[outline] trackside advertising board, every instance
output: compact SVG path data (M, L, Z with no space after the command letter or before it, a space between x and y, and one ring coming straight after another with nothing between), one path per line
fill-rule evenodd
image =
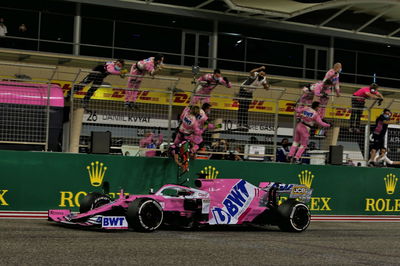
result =
M274 99L254 99L250 105L249 112L276 113L277 108L280 115L293 115L295 103L294 101L280 100L277 107ZM159 89L141 88L139 93L137 102L141 103L154 104L168 105L170 100L169 97L168 90L163 91ZM92 97L92 99L101 100L124 101L125 95L125 90L114 88L99 88ZM233 110L237 112L239 105L238 100L232 98L228 95L218 95L212 94L216 97L211 97L210 102L215 109ZM345 119L350 119L351 113L350 106L340 108L327 108L326 113L326 118ZM172 104L175 106L186 106L190 103L191 92L176 92L172 98ZM70 82L61 81L57 80L53 80L53 84L59 85L63 90L65 96L72 86ZM76 93L75 98L83 98L90 87L88 85L80 91ZM376 117L381 114L382 110L378 109L372 109L371 116L371 121L375 121ZM400 113L393 113L392 120L400 121ZM367 111L364 111L361 118L364 122L368 117Z
M0 151L0 166L1 170L0 187L0 212L5 211L46 211L50 209L67 209L78 210L80 199L90 192L95 191L101 191L101 183L107 180L110 184L110 197L119 197L121 187L125 189L125 193L138 194L148 194L151 189L155 191L163 185L176 182L177 168L173 161L167 158L128 157L107 155L93 155L32 152ZM186 185L192 185L197 173L202 172L207 174L209 178L242 178L255 185L262 181L273 181L285 183L303 184L314 189L311 200L308 204L313 215L376 215L385 216L400 215L400 185L399 181L400 171L394 168L373 168L342 166L296 165L274 163L197 160L191 163L190 172L187 176L190 180Z

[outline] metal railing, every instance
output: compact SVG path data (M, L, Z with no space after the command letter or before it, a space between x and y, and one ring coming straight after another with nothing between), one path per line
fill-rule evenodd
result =
M321 78L326 73L327 69L308 68L305 66L284 65L268 62L262 62L251 60L244 58L244 60L237 60L229 58L193 55L181 53L141 49L102 45L70 42L32 38L28 38L11 36L4 36L1 40L20 41L30 42L34 41L38 43L36 51L40 51L39 47L39 43L48 43L56 45L67 45L71 46L71 52L73 46L77 46L104 49L108 49L111 51L108 57L120 57L114 52L119 51L137 53L149 56L161 53L165 55L167 63L174 62L171 64L190 66L193 64L181 64L184 58L201 59L207 62L217 62L217 66L224 69L223 65L230 65L232 70L234 65L241 65L240 69L235 70L246 72L255 66L266 65L270 74L279 75L279 73L286 73L286 76L292 76L300 78L312 78L310 79ZM359 73L347 72L341 73L341 77L350 83L371 83L376 79L382 86L382 83L387 83L386 87L393 87L400 86L400 79L381 75L379 73L374 76L374 72L370 75ZM350 51L356 54L363 54L380 55L369 52L348 50L339 48L335 48L335 50L342 51ZM395 58L400 60L400 57L385 54L381 54L381 56ZM291 43L283 41L267 40L280 43ZM293 45L308 46L305 44L292 43ZM20 49L25 49L23 44L21 47L13 47ZM203 67L211 67L211 65L200 65ZM307 74L305 73L312 73L312 77ZM304 58L304 54L298 55Z

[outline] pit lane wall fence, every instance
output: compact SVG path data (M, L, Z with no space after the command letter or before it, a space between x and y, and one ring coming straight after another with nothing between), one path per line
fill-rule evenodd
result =
M164 184L177 182L177 168L172 160L167 158L128 157L118 156L33 152L0 151L0 165L1 169L0 188L0 217L10 217L19 211L27 213L35 211L46 211L53 208L66 208L78 210L79 200L90 191L101 191L101 181L109 181L111 197L117 197L120 189L124 188L126 193L147 194L150 189L156 190ZM313 215L337 215L350 216L354 215L375 216L391 219L400 213L400 190L398 182L399 170L394 168L374 168L339 166L295 165L272 163L197 160L192 162L190 168L190 173L181 178L189 177L188 185L192 184L197 172L203 171L213 178L242 178L257 185L260 181L276 181L286 183L302 183L314 189L314 193L309 205Z

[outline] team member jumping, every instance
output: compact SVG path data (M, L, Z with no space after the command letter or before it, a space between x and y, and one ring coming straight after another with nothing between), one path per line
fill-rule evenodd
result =
M177 146L184 141L190 141L193 145L191 152L194 153L198 150L199 146L195 142L196 136L201 136L203 132L201 129L197 118L200 114L200 108L197 106L190 106L185 108L180 117L181 123L174 141L174 145Z
M201 146L199 145L203 142L203 138L202 136L206 130L211 130L215 129L215 125L208 122L210 121L208 121L211 108L211 104L207 103L203 103L202 108L201 107L199 115L196 117L201 133L200 135L196 135L196 133L193 137L193 141L196 145Z
M190 104L193 105L200 103L201 104L206 102L209 103L210 95L212 91L216 86L221 85L228 87L226 88L231 88L232 86L228 79L226 77L222 77L221 73L219 69L215 69L213 73L206 74L200 77L197 81L198 85L195 91L195 95L193 95Z
M134 104L137 99L139 93L138 89L139 89L144 76L147 72L150 76L154 76L161 68L164 60L164 56L160 54L155 55L157 56L141 60L132 65L130 72L131 77L128 78L128 82L127 87L129 89L134 89L132 90L126 90L125 95L125 107L132 108Z
M301 157L308 145L310 134L310 130L314 125L316 123L323 127L330 127L330 124L323 122L320 117L318 113L318 109L320 103L316 101L312 103L311 107L305 106L296 107L296 111L300 121L296 126L294 134L294 140L289 152L288 157L288 161L292 161L293 158L295 158L296 162L299 163Z
M249 128L248 123L248 111L252 100L253 94L256 88L262 86L266 90L268 90L270 86L266 77L265 66L260 67L250 71L250 74L246 81L240 84L244 86L240 87L239 94L240 100L239 98L238 119L238 126L241 127ZM252 87L245 87L250 86Z
M199 147L196 143L199 140L195 136L201 136L203 131L200 129L199 124L197 118L200 114L200 108L197 106L189 106L185 108L180 117L181 122L176 136L174 142L170 147L170 151L175 161L179 167L184 167L179 160L180 145L186 142L190 142L192 145L190 152L191 154L195 154Z
M330 95L332 91L332 87L335 89L336 97L340 97L340 88L339 77L341 70L342 72L342 67L341 63L335 63L332 69L329 70L326 74L322 82L325 85L316 89L314 92L318 102L319 101L321 105L319 109L319 113L322 120L325 116L326 107L329 101L329 95ZM329 80L330 85L326 85Z
M101 85L106 77L109 75L124 75L127 71L123 68L125 63L123 59L118 59L118 60L98 65L91 70L95 71L87 75L79 84L74 86L73 90L76 92L81 90L89 83L93 82L91 88L87 92L83 100L85 106L87 105L90 99L95 92ZM70 96L70 92L67 96Z
M302 105L310 106L313 101L314 97L315 86L320 83L316 83L314 84L309 84L303 87L302 90L302 94L299 99L298 102L299 103Z
M332 86L331 80L328 79L324 82L319 82L314 84L310 84L306 86L305 85L302 89L303 93L298 102L303 105L310 106L313 101L314 95L316 91L320 96L322 91L323 92L324 92L328 90L330 91Z

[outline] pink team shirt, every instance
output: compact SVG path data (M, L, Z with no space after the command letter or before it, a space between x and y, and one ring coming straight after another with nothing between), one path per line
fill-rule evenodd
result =
M139 89L142 81L144 79L142 78L147 72L151 75L153 75L155 71L155 68L154 57L151 57L146 59L139 61L135 64L133 64L130 70L130 75L134 76L136 77L129 77L127 87L131 89ZM139 92L136 90L126 90L125 95L125 101L135 102L137 99Z
M182 113L180 117L181 121L181 126L180 124L179 130L180 132L188 135L193 134L197 135L201 135L202 134L202 130L200 129L199 124L195 116L191 114L190 113L190 109L187 109L190 107L186 107Z
M326 74L323 80L323 82L329 79L332 81L333 87L334 87L336 92L339 94L340 92L339 74L339 73L334 70L335 69L330 69Z
M303 123L310 127L314 126L315 122L316 123L323 127L330 127L330 124L328 124L322 121L320 115L313 109L309 107L305 106L301 106L296 108L296 113L297 111L298 116Z
M377 90L374 91L376 92L372 92L370 89L370 87L364 87L356 91L353 95L353 96L362 97L365 99L361 99L359 98L356 100L360 101L364 101L369 98L367 94L368 93L374 94L375 95L377 94Z
M150 57L150 58L145 59L138 62L137 61L138 70L143 72L147 72L152 75L153 74L155 70L154 57ZM131 67L135 66L136 69L136 64L135 64ZM132 68L131 71L132 73Z
M232 86L230 82L227 83L222 77L214 79L214 77L212 73L204 75L197 80L197 81L205 84L200 84L196 89L195 93L199 95L199 94L202 96L192 96L192 98L190 104L192 104L205 103L210 101L210 95L212 90L218 85L223 85L229 88Z
M201 109L199 114L196 118L197 125L198 127L198 131L193 131L193 133L190 137L190 141L191 141L196 144L199 144L203 142L202 134L203 134L205 130L209 129L213 129L216 127L212 124L208 124L207 128L204 127L206 122L208 118L207 114ZM181 115L181 120L182 118L183 117L190 117L190 107L186 107L183 111ZM185 133L183 128L182 131L180 127L180 131L186 134L191 134L187 132L186 131Z
M223 85L229 88L232 86L230 82L227 83L222 77L215 79L213 74L209 73L211 74L206 74L200 77L197 81L200 82L206 82L206 84L201 84L197 87L196 92L196 94L202 94L207 95L211 94L211 91L218 85Z
M323 96L323 94L325 94L329 95L331 92L332 86L330 85L324 85L324 83L323 82L319 82L312 85L311 88L314 88L314 94L319 97Z
M115 62L107 62L106 65L106 71L110 74L114 75L118 75L121 74L121 70L116 70L115 67L116 66Z
M215 126L214 125L209 123L205 129L205 125L208 120L208 115L203 111L205 110L200 110L200 114L197 117L197 121L198 119L199 126L202 130L203 132L207 129L211 130L215 128Z

